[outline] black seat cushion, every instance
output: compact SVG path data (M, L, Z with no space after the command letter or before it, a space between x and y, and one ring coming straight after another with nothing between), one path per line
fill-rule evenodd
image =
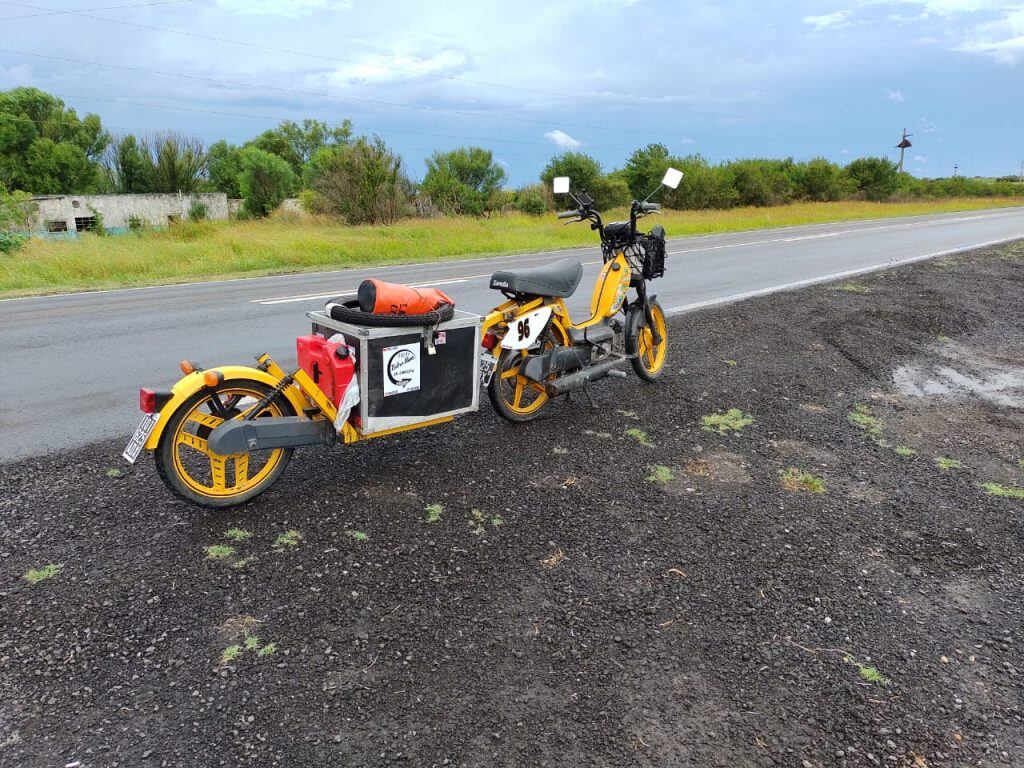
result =
M553 263L535 267L498 271L493 273L490 280L490 288L512 293L539 296L560 297L564 298L572 295L581 280L583 268L580 262L574 259L565 259Z

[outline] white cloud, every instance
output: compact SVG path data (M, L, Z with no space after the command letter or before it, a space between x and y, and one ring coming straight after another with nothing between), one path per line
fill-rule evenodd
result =
M940 130L939 126L933 122L925 118L920 118L918 130L922 133L927 134L937 132Z
M832 13L821 15L810 15L802 18L802 22L817 31L845 26L849 23L850 10L839 10Z
M1024 55L1024 9L1018 9L1004 15L1002 18L979 25L972 30L971 39L958 46L955 50L968 53L988 56L1003 64L1016 64Z
M582 146L582 142L574 138L568 134L560 130L556 129L548 132L544 134L544 138L548 139L558 147L564 149L575 149Z
M696 144L696 142L693 138L683 137L680 142L681 144L686 145L692 145Z
M904 95L901 90L897 90L887 89L887 96L889 100L897 102L903 102L906 100Z
M920 163L926 163L928 160L928 158L924 156L920 155L915 155L914 157L914 161Z
M342 66L333 71L328 78L329 82L345 84L393 82L416 79L428 76L449 75L462 70L467 65L467 55L458 49L447 48L427 55L419 55L404 53L397 53L390 55L367 57L361 63Z

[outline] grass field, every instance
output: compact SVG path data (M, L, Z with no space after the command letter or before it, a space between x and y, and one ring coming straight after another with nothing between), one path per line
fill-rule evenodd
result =
M565 226L552 216L532 217L514 214L481 219L462 218L412 219L388 226L343 226L331 220L282 215L259 221L183 223L166 230L113 237L86 236L68 241L34 239L13 255L0 257L0 297L159 284L226 277L341 268L372 264L417 262L594 245L597 236L584 225ZM975 198L911 203L874 203L860 202L804 203L772 208L745 208L722 211L669 211L646 222L662 224L670 236L707 234L837 221L856 220L1022 205L1021 199ZM609 220L627 215L623 210L607 215Z

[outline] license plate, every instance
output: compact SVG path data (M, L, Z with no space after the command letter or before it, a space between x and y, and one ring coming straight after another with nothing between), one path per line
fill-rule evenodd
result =
M123 453L123 458L134 465L138 458L159 417L159 414L147 414L138 426L134 434Z
M480 363L480 372L481 386L485 387L489 385L492 376L497 363L497 358L489 354L481 354Z

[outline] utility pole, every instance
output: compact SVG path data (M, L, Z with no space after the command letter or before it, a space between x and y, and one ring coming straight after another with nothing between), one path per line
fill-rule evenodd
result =
M904 127L901 141L896 146L896 148L900 149L899 170L902 174L904 167L904 154L906 149L911 147L912 143L908 139L914 134L908 134Z
M956 163L954 164L954 168L953 177L954 179L958 177L958 164Z
M1019 181L1020 183L1024 183L1024 161L1022 161L1020 166Z

